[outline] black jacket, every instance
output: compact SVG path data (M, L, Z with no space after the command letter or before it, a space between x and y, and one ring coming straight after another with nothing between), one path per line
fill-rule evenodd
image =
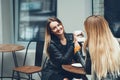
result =
M71 64L72 62L72 61L74 54L74 50L73 37L72 39L73 35L65 34L65 36L67 40L67 44L65 45L63 45L61 44L59 39L55 38L53 38L49 44L48 49L47 49L49 53L49 59L47 63L45 68L43 69L42 74L42 80L63 80L63 78L67 75L69 75L69 73L67 73L63 70L61 66L63 65L61 64ZM70 75L69 77L71 77Z
M79 63L80 62L84 68L86 72L86 74L91 74L91 60L90 55L87 49L86 52L86 58L84 57L81 50L77 52L76 55Z
M73 61L72 60L74 53L73 54L74 50L74 47L73 42L74 41L70 40L69 36L66 35L67 41L67 45L63 46L65 45L61 45L61 42L60 44L59 40L54 41L52 40L49 45L48 50L50 58L51 63L55 65L53 66L57 66L55 67L60 68L62 64L69 64Z

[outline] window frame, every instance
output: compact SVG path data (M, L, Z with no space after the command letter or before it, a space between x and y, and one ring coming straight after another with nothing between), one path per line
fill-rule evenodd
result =
M52 7L51 12L43 12L33 13L37 10L29 10L29 17L35 16L37 16L42 17L40 18L44 17L43 20L41 19L41 21L39 21L40 19L36 20L36 17L35 17L35 21L28 21L28 23L29 25L27 26L31 26L35 24L40 24L38 25L39 27L38 26L39 30L38 34L42 33L41 34L43 35L40 35L37 37L35 35L35 38L34 37L32 38L33 40L36 39L38 39L39 38L39 40L44 40L45 25L48 18L53 16L57 16L57 0L51 0L49 1L51 2L52 1L51 7ZM28 42L29 41L31 40L32 39L27 40L20 40L18 39L21 32L19 28L21 26L19 25L20 19L20 15L19 17L20 13L20 5L21 1L20 3L21 0L13 0L13 7L14 11L13 9L14 21L13 19L14 24L14 28L15 36L14 37L15 43L20 44L26 45ZM44 23L44 26L43 27L39 25L43 23ZM46 0L39 0L42 1L48 1ZM52 11L53 8L55 10ZM32 28L34 29L34 25ZM54 3L54 7L53 5ZM40 36L40 38L39 37Z

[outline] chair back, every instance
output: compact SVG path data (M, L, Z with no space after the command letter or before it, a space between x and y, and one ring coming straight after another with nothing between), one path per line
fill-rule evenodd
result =
M38 41L37 40L36 47L35 60L35 66L41 66L42 62L43 53L44 45L44 41L42 40Z
M32 40L30 40L27 45L26 48L25 55L23 63L23 67L26 63L27 56L28 54L28 50L30 46L30 45L32 42L36 42L36 47L35 51L36 49L35 54L35 66L41 66L43 53L44 41Z
M24 61L23 62L23 67L25 65L28 52L28 49L32 41L33 40L30 40L27 45L25 53Z

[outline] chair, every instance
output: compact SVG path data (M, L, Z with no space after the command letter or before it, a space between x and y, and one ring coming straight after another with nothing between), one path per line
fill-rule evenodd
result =
M44 62L43 65L43 66L39 67L41 66L35 66L25 65L28 51L29 45L32 43L30 42L34 42L32 40L30 41L29 42L26 48L25 56L23 64L23 66L19 66L14 68L13 71L12 76L12 80L15 79L20 80L22 78L23 79L33 80L32 75L32 74L37 73L38 73L38 74L41 79L40 71L41 73L42 67L44 67L45 63L47 59L47 57L46 57ZM28 75L28 78L22 77L20 75L20 73L23 73ZM17 73L17 75L14 74Z

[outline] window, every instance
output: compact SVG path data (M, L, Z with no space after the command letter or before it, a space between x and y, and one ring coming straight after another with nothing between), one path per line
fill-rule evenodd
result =
M26 42L32 39L44 40L44 34L45 30L46 22L49 17L56 16L56 10L57 4L57 0L14 0L14 4L15 20L14 19L15 27L15 43L24 42Z

